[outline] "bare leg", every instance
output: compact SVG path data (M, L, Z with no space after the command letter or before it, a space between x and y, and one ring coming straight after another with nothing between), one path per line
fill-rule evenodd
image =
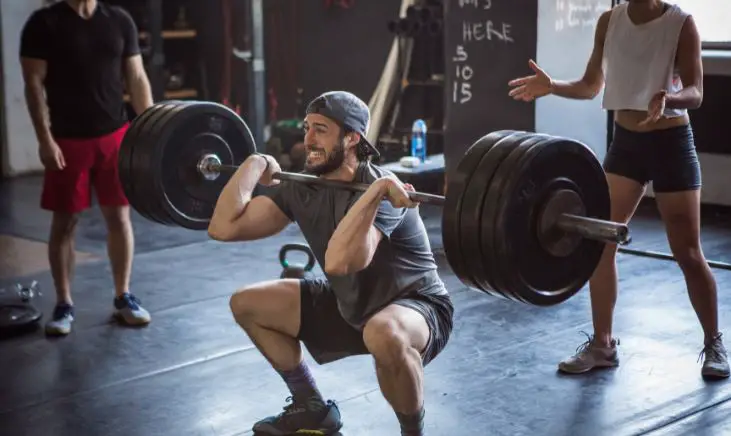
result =
M332 434L338 431L342 425L337 407L325 402L319 392L307 365L304 361L300 344L297 338L301 322L301 291L298 279L284 279L253 284L235 293L230 300L230 306L236 322L243 328L254 344L286 383L292 395L295 407L286 407L283 413L262 419L253 426L254 434L293 434L297 433L322 434Z
M75 259L75 233L78 221L77 215L57 212L54 212L52 220L48 249L48 256L57 296L57 303L63 303L72 304L71 285L73 278Z
M235 293L231 298L230 305L235 321L243 328L254 344L276 370L288 371L297 367L303 359L300 343L296 338L299 332L300 324L300 292L298 280L291 279L264 282L252 285Z
M717 284L702 251L700 239L700 190L668 193L656 193L658 206L665 225L670 248L684 276L689 297L704 332L704 344L703 353L705 357L701 372L705 378L728 378L731 374L728 362L727 353L719 332L718 319Z
M421 355L429 340L429 328L423 316L415 310L394 304L387 307L372 317L365 326L363 334L364 341L370 353L374 356L379 383L382 393L397 415L402 427L402 435L421 435L423 414L423 369Z
M667 236L671 250L683 273L691 303L696 313L704 332L705 344L710 343L718 334L718 310L716 282L702 251L700 239L700 190L656 194L657 202L660 213L665 224Z
M602 258L599 264L590 280L590 293L594 331L594 339L597 346L608 347L612 339L613 314L617 299L617 288L618 278L616 262L617 245L607 243ZM628 223L633 215L645 191L645 187L632 179L612 174L607 174L607 179L609 184L611 200L611 220L617 222Z
M560 362L557 368L562 372L574 374L584 373L596 368L617 366L619 361L615 343L612 337L613 315L617 299L617 271L616 258L617 248L616 244L606 243L600 262L589 281L594 334L590 341L585 342L574 355ZM641 199L645 189L643 185L629 178L612 174L607 174L611 200L611 221L628 223L633 215Z
M134 236L131 223L129 206L117 207L101 207L101 209L108 229L107 244L107 250L110 261L114 279L115 291L117 297L129 291L131 271L134 249Z

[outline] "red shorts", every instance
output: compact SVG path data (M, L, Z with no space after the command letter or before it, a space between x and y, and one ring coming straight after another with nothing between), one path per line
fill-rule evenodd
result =
M109 134L95 138L72 139L56 138L56 142L63 153L66 166L63 170L46 170L41 198L41 208L55 212L78 213L90 207L91 203L91 191L94 187L98 201L101 206L124 206L129 204L119 179L118 168L118 154L122 140L130 124L126 124L119 129Z

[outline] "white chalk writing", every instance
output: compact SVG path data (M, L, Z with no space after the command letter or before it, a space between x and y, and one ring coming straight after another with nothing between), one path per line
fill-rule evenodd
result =
M600 15L611 8L606 0L556 0L556 11L555 30L560 31L569 28L594 28Z
M504 42L512 42L514 41L511 34L511 25L507 23L495 23L489 19L483 22L463 22L463 42L483 41L484 40L491 41L496 40Z
M489 9L492 7L492 0L458 0L460 8L464 8L466 6L471 6L476 8Z
M466 10L462 14L468 17L475 15L474 19L461 21L462 32L461 43L457 42L451 55L452 66L454 74L451 85L452 95L452 104L464 104L470 102L473 96L472 80L477 74L474 68L468 64L469 56L466 47L471 44L480 43L502 43L506 44L514 42L512 24L494 18L494 0L456 0L458 7ZM469 12L468 9L474 9L475 13Z
M455 76L452 85L452 102L455 103L464 104L470 101L472 97L471 80L474 75L474 70L467 64L468 56L464 46L458 45L455 50L455 54L452 58L453 62L455 62Z

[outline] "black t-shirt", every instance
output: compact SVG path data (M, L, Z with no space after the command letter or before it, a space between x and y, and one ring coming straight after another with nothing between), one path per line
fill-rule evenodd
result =
M45 82L46 96L50 114L51 132L55 137L68 138L85 138L99 136L113 132L126 123L128 116L123 96L124 92L124 60L140 53L137 27L129 14L121 8L99 2L91 18L85 19L63 1L34 12L24 26L21 37L20 57L39 59L47 61L47 74Z

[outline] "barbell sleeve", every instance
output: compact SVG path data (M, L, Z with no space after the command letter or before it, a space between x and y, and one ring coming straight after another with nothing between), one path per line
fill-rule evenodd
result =
M562 230L569 233L577 234L585 238L605 242L616 243L622 245L626 245L631 242L631 238L628 226L624 224L587 217L568 214L563 214L556 220L556 226Z

